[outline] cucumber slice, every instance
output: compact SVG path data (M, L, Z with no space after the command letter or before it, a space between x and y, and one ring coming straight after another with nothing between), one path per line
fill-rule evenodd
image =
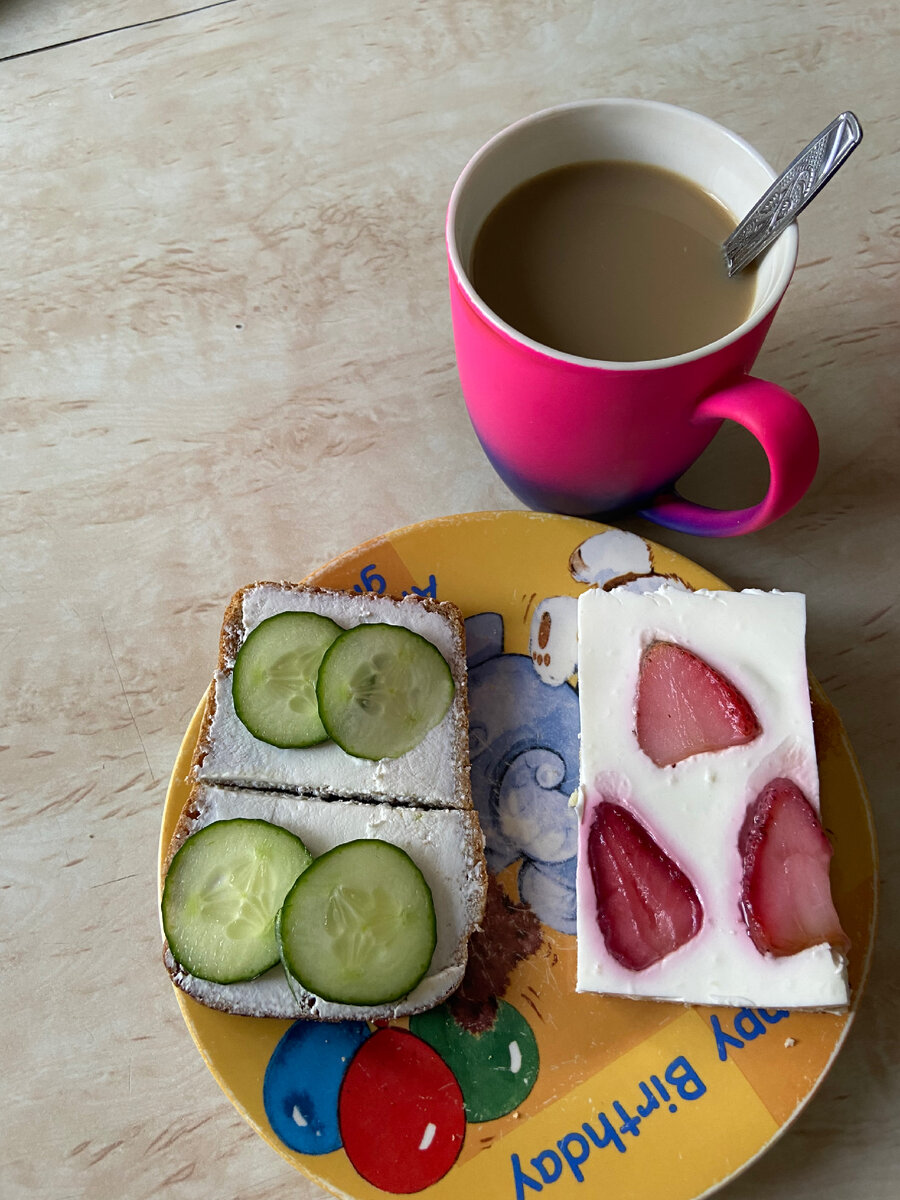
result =
M290 831L263 820L237 818L215 822L190 835L175 854L166 875L161 906L164 933L174 959L194 977L221 983L230 983L257 977L280 961L274 920L289 889L313 859L303 842Z
M432 894L419 868L403 849L378 839L359 839L338 846L317 858L290 889L275 925L285 970L310 992L323 999L343 1004L374 1005L397 1000L410 992L428 971L436 943L436 921Z
M342 632L341 627L328 618L312 612L285 612L266 619L253 629L239 650L233 669L232 690L235 710L239 718L255 738L282 748L306 747L326 740L328 736L319 717L315 689L318 670L326 650Z
M452 702L455 687L449 666L437 648L424 638L403 627L379 623L360 625L342 633L327 650L320 666L316 687L319 715L330 738L349 754L366 759L396 758L414 748L443 718Z

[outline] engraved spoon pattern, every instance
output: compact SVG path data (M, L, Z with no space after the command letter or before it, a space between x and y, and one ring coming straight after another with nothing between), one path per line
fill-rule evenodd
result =
M800 213L846 160L862 139L862 129L855 115L848 111L835 118L790 164L743 219L722 246L729 276L739 272L757 257Z

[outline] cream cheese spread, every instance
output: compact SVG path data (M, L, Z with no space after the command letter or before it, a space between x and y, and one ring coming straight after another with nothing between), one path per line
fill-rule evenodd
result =
M443 720L413 749L397 758L374 761L352 757L331 741L303 749L282 749L254 738L236 715L232 698L232 659L214 676L214 713L202 762L194 770L199 780L351 797L374 796L431 806L468 808L470 795L460 789L460 779L468 780L468 752L463 647L457 628L439 612L414 601L406 602L327 591L308 591L265 585L247 590L243 598L243 639L266 618L287 611L314 611L332 619L343 628L378 622L403 626L432 642L450 665L456 687L454 698Z
M483 863L478 857L484 842L474 813L285 795L206 785L194 792L195 815L190 824L190 833L214 822L239 817L267 820L298 835L314 857L340 844L360 838L380 838L404 849L422 872L433 896L437 923L437 942L429 971L413 991L399 1001L365 1008L367 1018L393 1018L433 1007L458 986L465 971L468 938L481 911L485 881ZM308 1017L337 1020L358 1016L357 1008L323 1000L288 979L280 965L254 980L224 985L198 979L177 968L167 947L166 961L181 989L207 1005L242 1015L265 1015L285 1018Z

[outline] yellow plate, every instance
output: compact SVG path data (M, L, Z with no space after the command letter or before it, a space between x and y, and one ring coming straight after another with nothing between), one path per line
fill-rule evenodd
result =
M515 966L503 997L533 1033L540 1064L529 1092L508 1114L467 1124L454 1163L426 1171L429 1199L467 1200L474 1195L517 1198L547 1193L547 1200L585 1195L581 1182L612 1200L694 1200L718 1188L762 1153L796 1116L824 1077L847 1032L862 992L874 935L876 852L870 811L857 764L838 716L814 680L812 690L824 822L835 844L831 883L843 925L851 939L850 977L853 995L851 1012L839 1015L687 1007L574 994L575 937L543 923L541 948ZM480 658L516 656L535 681L524 686L556 693L531 667L529 640L537 609L547 597L576 596L587 585L573 575L570 558L579 545L609 528L576 519L516 511L457 516L421 523L367 542L312 573L307 583L399 595L414 589L456 602L466 618L485 613L495 634L502 620L502 645L478 648ZM292 1022L234 1017L205 1008L176 990L186 1024L211 1072L234 1105L264 1139L296 1168L338 1195L368 1200L422 1185L413 1168L384 1136L382 1189L363 1179L342 1147L321 1154L297 1153L275 1134L263 1099L264 1079L274 1051ZM657 545L615 532L612 555L587 555L603 580L651 573L677 576L692 588L727 586L695 564ZM202 702L184 738L170 782L161 829L160 864L188 792L187 777L199 727ZM335 1106L335 1083L316 1061L316 1079L296 1078L279 1101L300 1128L307 1124L299 1097L314 1093L320 1078L324 1107ZM500 883L515 902L522 857L500 871Z

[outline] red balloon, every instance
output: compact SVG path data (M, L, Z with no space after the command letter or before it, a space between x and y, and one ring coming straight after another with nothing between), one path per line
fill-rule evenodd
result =
M378 1029L357 1051L346 1073L339 1096L339 1124L345 1152L359 1175L383 1191L399 1194L415 1193L438 1182L454 1164L462 1147L465 1130L465 1113L461 1089L449 1067L427 1043L405 1030L397 1028Z

